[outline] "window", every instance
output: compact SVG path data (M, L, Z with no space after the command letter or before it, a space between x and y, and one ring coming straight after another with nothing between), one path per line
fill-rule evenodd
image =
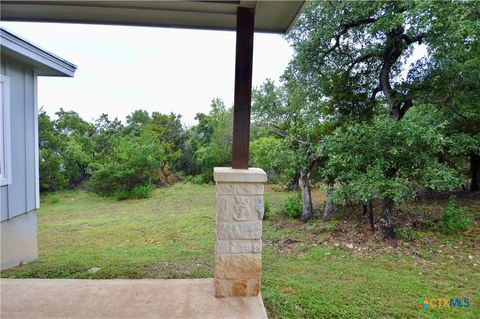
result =
M10 126L10 82L8 77L0 74L0 186L6 185L11 183L11 174L10 159L11 155Z

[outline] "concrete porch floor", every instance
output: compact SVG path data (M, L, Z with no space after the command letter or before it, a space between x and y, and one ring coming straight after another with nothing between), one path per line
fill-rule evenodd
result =
M213 290L213 279L123 280L92 280L60 279L0 279L1 301L1 318L115 318L243 318L250 319L267 317L261 296L237 298L215 298Z

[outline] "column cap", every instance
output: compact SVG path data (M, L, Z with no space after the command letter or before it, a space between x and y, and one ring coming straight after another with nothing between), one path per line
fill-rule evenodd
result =
M267 176L264 170L260 168L236 169L229 167L214 167L214 178L215 182L237 182L258 183L262 183L267 181Z

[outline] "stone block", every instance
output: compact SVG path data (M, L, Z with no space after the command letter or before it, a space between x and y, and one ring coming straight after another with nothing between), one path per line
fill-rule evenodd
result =
M261 271L261 254L217 254L216 256L215 271L214 275L215 279L255 279L259 278Z
M250 297L257 296L259 293L260 283L260 279L215 279L214 283L215 287L215 296L218 297L243 297L241 296Z
M216 182L216 191L218 195L263 195L264 191L264 185L260 183L228 183Z
M217 240L220 239L261 239L262 233L262 221L249 221L247 222L217 222L216 229L216 234Z
M217 182L239 182L258 183L262 183L267 181L267 177L266 172L259 168L238 169L234 169L229 167L214 167L214 180Z
M250 221L261 220L263 217L264 206L263 205L263 196L240 196L242 195L233 196L217 195L217 221Z
M216 254L250 254L261 253L262 249L262 242L259 238L254 240L217 240L216 245Z

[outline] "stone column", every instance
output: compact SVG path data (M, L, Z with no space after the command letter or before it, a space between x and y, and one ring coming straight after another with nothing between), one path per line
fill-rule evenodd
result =
M262 221L264 212L263 195L264 188L263 184L267 179L266 173L259 168L237 169L218 167L213 170L216 184L217 201L216 236L216 258L214 278L215 286L215 297L222 297L255 296L259 294L261 269L262 231Z

